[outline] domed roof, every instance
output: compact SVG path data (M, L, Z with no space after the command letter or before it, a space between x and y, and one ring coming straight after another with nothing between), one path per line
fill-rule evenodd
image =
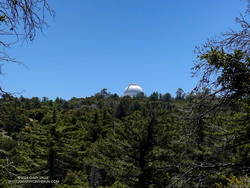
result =
M129 84L125 89L124 95L127 96L135 96L140 93L143 93L143 90L141 86L137 84L133 83L131 84Z

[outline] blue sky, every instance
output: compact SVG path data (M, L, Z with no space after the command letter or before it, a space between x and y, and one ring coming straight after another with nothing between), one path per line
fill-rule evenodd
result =
M194 49L196 45L202 44L207 38L212 37L237 26L234 22L234 18L244 11L246 6L246 1L241 0L149 0L76 0L72 1L62 1L50 2L56 13L55 21L49 20L50 27L44 30L44 34L39 34L34 42L27 44L17 44L12 48L6 51L12 56L23 62L26 66L9 63L3 65L5 75L0 77L0 83L6 90L19 93L26 97L36 96L41 97L45 96L53 99L57 97L68 99L75 97L84 97L93 95L103 88L107 88L110 92L122 95L125 87L131 82L135 82L141 85L148 96L155 91L162 93L170 92L174 96L177 88L183 88L187 93L195 86L197 79L191 77L191 68L195 59Z

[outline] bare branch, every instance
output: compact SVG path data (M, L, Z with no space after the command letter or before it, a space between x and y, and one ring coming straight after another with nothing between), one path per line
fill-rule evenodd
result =
M0 3L0 35L2 36L0 40L0 47L7 48L11 47L14 43L21 40L24 41L30 41L34 40L38 31L42 32L43 28L47 26L46 17L55 15L54 11L51 9L47 1L48 0L2 0ZM8 58L6 55L4 59L0 57L0 61L11 61L14 59Z
M48 25L46 21L48 16L50 17L54 17L55 13L50 7L47 0L1 0L0 3L0 58L0 62L10 62L21 63L4 52L14 44L21 41L24 42L24 41L28 42L34 40L38 32L42 32L44 27L47 27ZM4 94L3 88L0 88L0 96ZM0 75L2 75L2 72L0 72Z

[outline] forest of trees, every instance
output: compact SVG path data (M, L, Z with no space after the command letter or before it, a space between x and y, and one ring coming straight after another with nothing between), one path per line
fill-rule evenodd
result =
M221 95L213 95L209 89L204 89L198 92L188 94L180 98L178 89L175 98L168 94L162 95L156 92L148 97L141 95L133 98L127 97L120 97L114 94L100 92L94 96L86 98L73 98L69 100L60 99L50 100L45 97L41 99L34 97L30 99L22 97L14 97L5 93L0 100L0 109L1 115L0 122L1 138L0 159L0 187L7 187L118 187L160 187L224 187L236 184L243 187L249 187L250 157L250 112L249 81L242 90L232 91L231 95L226 98ZM52 180L58 180L60 184L11 184L9 180L15 180L21 177L48 177ZM247 65L249 70L249 56ZM226 83L227 86L234 83ZM216 52L211 52L211 56ZM247 92L243 93L247 87Z
M195 89L186 94L181 88L177 89L176 96L154 92L150 96L140 95L132 98L110 93L105 89L91 97L81 98L73 98L69 100L58 98L51 100L45 97L41 98L36 97L30 98L18 97L5 91L0 87L0 187L47 188L53 187L58 188L130 188L201 187L216 187L220 188L229 187L250 188L250 38L249 25L250 2L246 13L235 20L240 24L240 30L224 33L219 40L209 40L204 45L197 48L197 60L193 68L193 73L200 76L200 80ZM0 22L5 29L11 31L18 37L17 30L23 29L27 40L33 40L37 30L41 30L44 24L43 16L45 11L53 12L49 7L46 0L36 1L17 0L0 2L0 9L5 11L5 15L0 17ZM0 51L0 61L16 61ZM0 46L7 47L9 42L1 40ZM44 180L43 183L34 183L35 180ZM45 9L37 9L40 5ZM40 14L35 10L43 10Z

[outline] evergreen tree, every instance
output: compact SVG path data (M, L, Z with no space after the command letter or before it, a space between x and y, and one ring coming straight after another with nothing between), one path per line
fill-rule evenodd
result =
M169 125L167 121L175 119L170 115L163 118L161 112L149 106L150 110L145 109L144 113L137 111L126 117L124 122L115 122L115 127L110 131L105 139L99 139L91 148L91 159L92 163L107 172L109 176L132 187L148 187L154 185L158 187L163 187L171 183L171 176L178 172L177 158L178 158L177 152L180 148L176 139L169 139L174 136L177 139L176 131L179 127L177 118L176 121L176 128ZM156 110L158 113L152 112Z

